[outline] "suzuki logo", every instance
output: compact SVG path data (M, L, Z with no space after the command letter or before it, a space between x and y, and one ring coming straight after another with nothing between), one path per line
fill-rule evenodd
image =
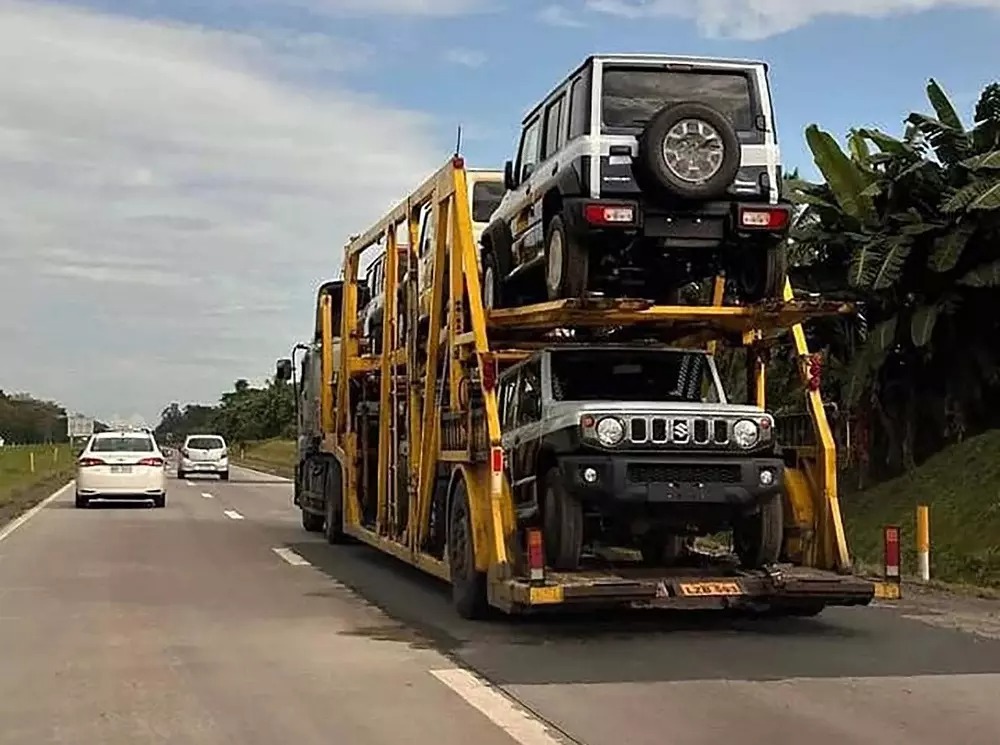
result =
M679 442L683 442L688 440L689 436L689 428L688 423L684 420L674 420L673 425L672 440Z

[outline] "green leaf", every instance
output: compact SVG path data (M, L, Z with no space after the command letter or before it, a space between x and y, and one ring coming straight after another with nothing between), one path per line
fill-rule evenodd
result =
M911 155L916 156L915 151L905 143L882 132L876 129L863 128L856 131L872 142L884 153L888 153L899 156Z
M862 195L863 190L869 185L870 180L845 154L832 136L822 131L815 125L810 125L806 131L806 138L816 164L824 177L838 203L845 213L862 223L874 223L875 213L871 199Z
M973 288L983 288L1000 286L1000 260L984 264L970 271L957 281L957 284Z
M872 346L872 349L878 352L885 352L895 343L898 319L894 317L877 325L869 335L868 344Z
M940 273L952 270L957 264L969 240L976 230L976 224L972 222L966 222L960 224L954 229L945 235L935 240L933 249L928 259L928 266L932 271Z
M915 346L919 348L927 345L932 337L935 326L940 310L939 305L930 305L920 306L914 313L911 319L911 337Z
M865 240L852 252L848 276L849 284L853 287L870 287L873 283L877 274L887 248L883 239Z
M993 181L975 200L968 208L970 210L981 210L986 211L1000 208L1000 178Z
M951 193L940 206L940 210L947 214L953 214L965 211L981 196L991 188L991 182L986 179L978 179L960 189Z
M1000 169L1000 150L993 150L993 151L974 156L966 159L961 162L962 166L970 170L976 171L981 170L995 170Z
M864 135L858 130L852 130L848 137L848 146L852 159L860 166L864 167L867 163L870 156L870 152Z
M906 238L894 238L889 241L889 247L881 259L881 264L877 270L871 285L873 290L884 290L892 286L901 276L908 257L912 249L912 243Z
M933 78L929 80L927 87L927 96L939 119L943 124L950 128L962 132L966 130L956 110L947 95Z

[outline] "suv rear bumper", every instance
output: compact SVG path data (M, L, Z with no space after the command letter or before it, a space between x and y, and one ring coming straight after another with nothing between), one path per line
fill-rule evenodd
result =
M617 502L623 504L649 503L655 504L702 505L707 504L749 506L781 490L783 483L784 462L778 458L733 458L624 454L620 455L579 455L558 457L558 463L563 474L565 488L572 495L586 502ZM584 474L591 468L598 475L594 482L587 481ZM769 484L762 483L761 474L768 470L772 477Z
M672 206L640 197L636 199L605 198L601 199L577 198L564 199L563 214L569 230L583 241L590 235L610 236L615 233L652 239L666 247L679 248L715 247L724 242L735 240L759 241L780 240L786 237L791 218L791 206L787 204L774 205L759 201L725 200L694 203L690 206ZM739 219L740 209L776 211L784 212L786 217L781 229L771 229L767 227L744 227ZM595 222L587 218L588 207L631 207L634 219L629 222Z

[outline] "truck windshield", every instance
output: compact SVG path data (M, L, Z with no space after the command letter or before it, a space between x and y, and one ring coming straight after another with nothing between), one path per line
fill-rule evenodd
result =
M706 354L669 350L560 350L551 354L553 396L558 401L692 402L720 401Z
M744 73L716 72L682 72L652 68L607 68L603 75L602 115L604 126L614 128L640 128L645 126L655 114L666 106L684 101L694 101L706 104L728 117L737 131L751 131L754 127L753 106L749 78Z

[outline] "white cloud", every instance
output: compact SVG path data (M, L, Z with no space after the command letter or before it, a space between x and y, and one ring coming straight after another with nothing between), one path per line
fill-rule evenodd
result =
M800 27L819 17L826 16L847 16L876 18L948 7L971 9L1000 9L1000 0L585 0L585 7L589 10L630 19L672 16L691 19L696 22L701 32L709 36L757 40L767 38Z
M465 48L453 48L445 52L445 60L450 63L471 68L477 68L482 66L487 60L487 55L483 52Z
M579 28L586 25L578 16L564 6L554 4L545 6L538 14L539 20L550 25L569 28Z
M0 69L23 71L0 76L0 389L34 391L88 412L139 411L151 417L170 400L212 400L236 378L266 375L272 360L309 331L313 290L322 279L337 276L344 239L375 218L441 162L425 117L340 88L309 88L293 82L301 71L334 71L364 58L366 49L325 37L253 33L231 34L185 26L136 21L30 0L5 0L0 8Z
M256 7L265 6L287 6L305 8L314 12L338 16L371 16L376 15L444 17L461 15L493 8L497 0L229 0Z

